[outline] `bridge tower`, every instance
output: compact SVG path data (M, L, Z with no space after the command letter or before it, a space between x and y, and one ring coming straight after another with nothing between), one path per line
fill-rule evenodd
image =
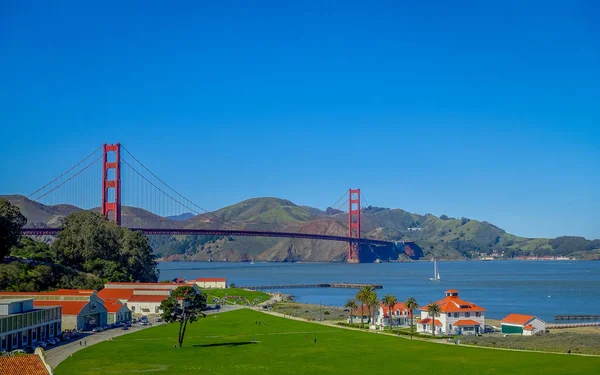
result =
M357 263L361 260L359 254L360 246L360 189L349 189L349 198L348 227L349 232L348 237L355 239L350 241L348 244L348 262L353 263Z
M109 219L114 220L120 227L121 223L121 190L120 167L120 143L114 144L103 144L102 187L102 198L101 209L102 215ZM114 160L109 161L109 156L114 152Z

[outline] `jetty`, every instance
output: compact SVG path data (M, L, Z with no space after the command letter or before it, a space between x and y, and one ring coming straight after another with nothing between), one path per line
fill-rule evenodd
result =
M547 324L546 327L548 329L562 329L566 328L585 327L593 327L597 326L600 327L600 322L589 322L587 323L575 323L555 324Z
M600 320L600 315L559 315L554 317L555 320Z
M364 283L342 282L334 282L330 283L300 284L283 284L263 285L241 286L237 286L240 288L252 290L286 289L309 288L342 288L359 289L366 286L370 286L376 289L382 289L384 285L380 284Z

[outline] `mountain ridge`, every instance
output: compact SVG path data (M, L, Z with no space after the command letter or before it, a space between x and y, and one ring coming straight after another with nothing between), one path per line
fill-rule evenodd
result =
M522 255L551 256L575 254L579 257L600 257L600 240L589 241L581 237L560 236L556 239L526 238L513 235L488 222L461 218L451 218L445 215L437 216L431 214L419 215L402 210L368 206L361 209L361 237L392 241L413 241L418 245L398 254L389 249L361 249L361 253L371 260L393 261L433 257L444 259L460 259L490 256L509 258ZM129 227L177 228L203 229L233 227L253 230L294 231L347 236L347 213L329 209L325 211L307 206L300 206L287 199L265 197L248 199L222 208L207 215L197 215L181 221L159 216L139 208L122 206L122 225ZM208 260L247 261L254 259L268 261L344 261L347 253L347 244L327 241L254 237L182 236L163 237L151 236L151 242L157 255L164 260ZM1 196L18 205L28 220L27 226L41 226L60 227L63 218L71 212L82 211L78 207L66 205L46 206L17 195Z

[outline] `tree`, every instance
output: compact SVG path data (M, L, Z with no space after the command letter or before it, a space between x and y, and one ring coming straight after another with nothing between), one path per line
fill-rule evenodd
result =
M356 295L356 300L360 302L361 325L361 327L364 327L364 321L363 317L364 305L368 305L370 301L372 298L372 294L374 294L374 288L371 286L365 286L360 288Z
M370 314L370 318L373 325L375 322L375 315L378 310L380 306L380 302L377 297L377 294L373 291L369 298L368 305Z
M27 220L21 213L19 208L13 205L6 199L0 197L0 260L9 254L12 247L17 244L21 236L20 231L27 222Z
M413 323L413 311L419 308L419 306L415 298L414 297L410 297L406 299L405 303L405 307L409 310L411 321L411 333L413 333L414 326Z
M388 314L390 325L390 329L393 330L393 308L396 304L397 302L397 298L391 294L387 294L387 295L383 297L382 302L384 305L388 307Z
M52 246L59 263L80 271L91 273L107 281L127 281L156 282L158 278L157 264L148 240L141 232L135 232L118 226L98 213L84 211L71 214L65 218L63 229L59 232L57 240Z
M163 320L168 323L179 323L178 343L180 348L182 347L188 322L191 323L196 322L198 319L207 316L201 311L206 309L206 295L202 293L197 293L193 287L189 286L180 286L174 290L168 298L162 301L160 308L163 311L162 316Z
M355 299L348 299L344 306L344 307L349 309L350 310L349 315L350 324L353 324L353 314L352 316L353 311L357 309L357 307L358 307Z
M435 319L436 315L439 315L441 311L441 307L435 302L430 302L427 306L426 308L430 317L432 320L431 325L432 323L432 335L435 336Z

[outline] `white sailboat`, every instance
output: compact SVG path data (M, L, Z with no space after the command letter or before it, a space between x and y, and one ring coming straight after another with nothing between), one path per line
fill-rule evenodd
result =
M254 259L252 259L250 264L254 264Z
M440 281L440 276L439 271L437 266L437 262L435 258L434 259L434 276L431 278L429 278L429 281Z

